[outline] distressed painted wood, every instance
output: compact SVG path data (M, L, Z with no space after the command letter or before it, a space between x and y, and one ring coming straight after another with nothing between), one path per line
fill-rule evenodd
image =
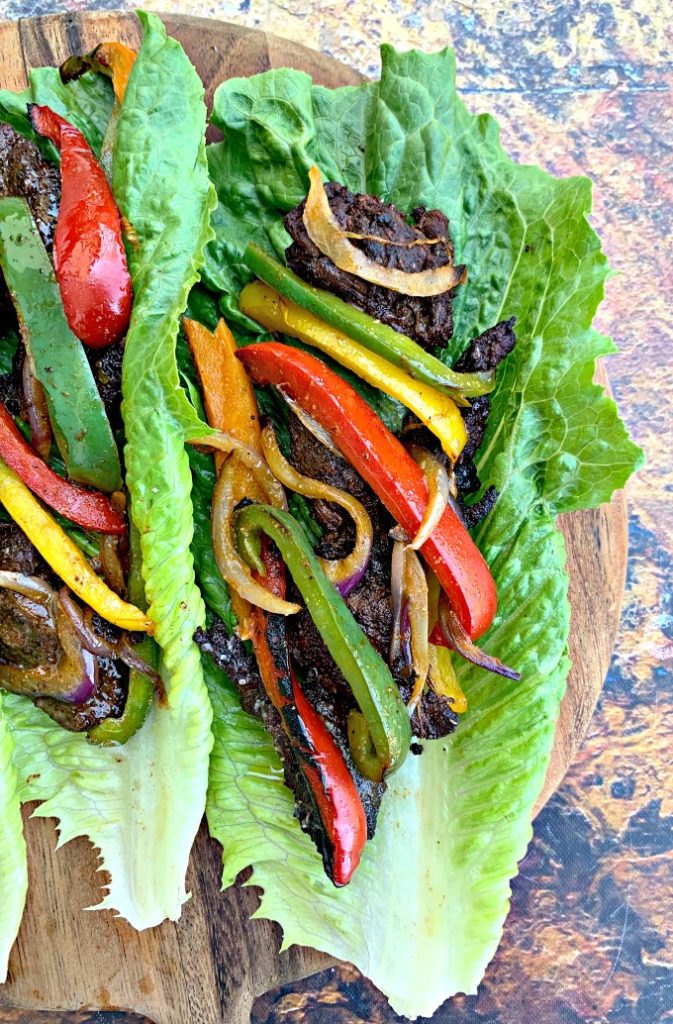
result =
M83 1024L94 1019L139 1024L147 1017L156 1024L184 1024L188 1022L247 1024L254 998L327 967L329 959L313 951L294 948L278 957L279 930L269 922L248 920L257 903L253 890L237 889L219 893L219 849L202 828L192 859L187 885L194 895L179 921L139 935L110 914L86 914L81 907L97 903L100 877L95 878L96 857L84 839L70 844L65 851L54 857L55 833L52 822L27 820L31 880L27 911L11 964L9 984L0 989L0 1023L5 1024ZM618 620L626 566L626 508L622 495L608 507L563 518L562 527L567 541L573 611L571 649L574 665L557 732L553 756L540 807L557 787L585 734L609 661ZM358 82L358 73L313 51L261 32L203 19L171 15L164 17L169 33L180 40L204 79L208 102L221 79L288 65L309 71L317 82L331 86ZM131 14L72 14L0 24L0 87L23 88L28 68L58 63L72 52L82 52L111 37L135 46L140 34ZM114 1012L103 1018L86 1014L36 1014L32 1010L73 1010L83 1007L110 1011L127 1008L141 1017Z

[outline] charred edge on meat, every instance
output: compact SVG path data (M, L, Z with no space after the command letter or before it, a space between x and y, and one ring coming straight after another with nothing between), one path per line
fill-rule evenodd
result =
M286 251L287 265L308 283L331 292L396 330L413 338L425 348L445 347L453 332L452 313L453 290L434 297L408 296L368 282L359 277L341 270L315 246L308 236L303 220L305 201L285 216L285 226L293 241ZM446 240L435 244L405 245L384 244L370 239L352 239L352 243L362 249L368 257L380 265L412 273L437 268L453 261L453 253L447 218L438 210L426 210L422 205L412 211L410 223L396 207L372 196L352 193L341 184L329 183L325 186L331 209L342 228L359 234L378 236L399 244L440 238Z

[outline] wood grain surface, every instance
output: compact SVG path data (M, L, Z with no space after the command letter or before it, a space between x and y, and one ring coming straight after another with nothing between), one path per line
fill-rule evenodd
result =
M30 854L30 887L26 914L11 962L8 984L0 988L0 1021L24 1024L103 1020L91 1013L45 1015L32 1010L130 1010L141 1016L111 1012L108 1021L138 1022L148 1017L157 1024L184 1024L188 1022L248 1024L253 1000L273 987L302 978L329 965L329 959L316 952L295 947L278 956L279 929L268 921L248 920L256 905L255 890L238 888L219 892L220 850L202 827L191 862L187 885L193 895L178 924L167 923L146 933L137 933L109 913L87 913L80 908L98 903L101 875L95 876L96 858L85 839L70 843L65 851L54 857L56 835L52 821L29 820L26 808L26 831ZM626 508L622 495L604 509L562 517L571 583L572 625L570 644L573 665L557 731L555 747L539 807L559 785L585 733L608 666L618 620L626 566ZM286 40L228 24L174 15L164 17L169 33L179 39L204 79L208 102L221 79L289 65L310 72L316 81L329 86L357 83L357 72ZM118 39L135 46L139 39L137 23L129 14L68 14L0 25L0 87L23 88L29 68L59 63L69 54L88 50L101 40Z

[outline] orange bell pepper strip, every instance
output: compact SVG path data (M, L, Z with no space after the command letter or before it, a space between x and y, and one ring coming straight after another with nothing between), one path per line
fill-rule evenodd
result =
M183 326L198 375L208 423L215 429L229 433L263 457L259 414L252 384L236 355L236 342L224 320L220 320L214 332L194 320L183 318ZM234 485L234 498L237 503L245 497L262 502L267 500L250 470L240 462ZM250 639L252 634L251 605L232 590L230 595L233 609L239 624L239 633L242 639ZM215 466L219 474L227 455L215 451Z

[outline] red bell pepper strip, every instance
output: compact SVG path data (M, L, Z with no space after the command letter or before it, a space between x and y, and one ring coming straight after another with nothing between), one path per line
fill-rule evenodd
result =
M132 289L122 237L120 215L104 171L79 130L48 108L29 104L30 122L39 134L50 139L61 152L61 199L54 239L53 259L66 316L71 329L84 344L96 350L120 339L127 329L131 313Z
M385 426L371 408L349 384L312 355L277 342L268 342L247 346L236 353L256 383L279 385L326 430L346 460L350 462L409 536L415 536L423 519L428 500L428 489L422 471L400 442ZM439 523L420 551L436 575L463 627L472 640L481 636L492 623L497 607L496 588L486 562L456 514L448 505Z
M366 817L355 783L341 753L322 719L309 702L296 679L290 660L286 632L286 617L251 607L251 637L264 688L272 703L281 716L282 724L307 784L321 825L322 851L326 872L337 887L347 884L358 865L367 837ZM255 575L256 580L281 598L285 596L285 572L283 563L263 537L261 554L266 570L266 576Z
M116 511L107 497L99 492L86 490L60 477L38 456L21 434L4 404L0 402L0 456L32 491L52 508L85 529L118 535L125 533L126 523L123 516Z

